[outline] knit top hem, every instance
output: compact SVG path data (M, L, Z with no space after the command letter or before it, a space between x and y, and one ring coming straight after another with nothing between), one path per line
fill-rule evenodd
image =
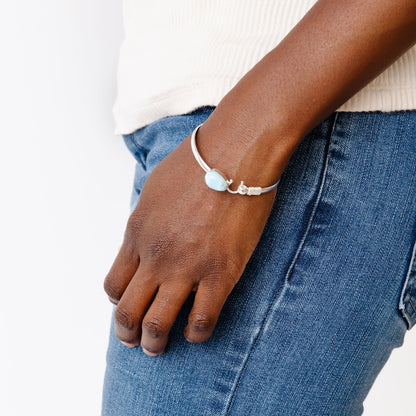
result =
M121 135L130 134L156 120L170 116L186 114L202 106L217 106L222 99L239 79L214 79L176 89L142 103L134 112L127 112L115 105L113 111L116 122L115 135ZM335 111L358 112L378 111L387 112L416 109L416 87L375 87L368 85L359 91Z

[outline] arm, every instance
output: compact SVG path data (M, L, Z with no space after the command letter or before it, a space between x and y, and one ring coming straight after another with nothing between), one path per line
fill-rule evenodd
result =
M222 100L198 132L198 146L203 159L212 167L217 167L236 183L243 179L247 185L264 186L272 184L281 176L294 150L306 133L332 113L340 105L400 56L416 41L416 0L385 0L353 1L319 0L283 41L248 72ZM205 186L203 172L192 154L189 135L179 146L159 163L149 176L141 192L139 202L129 218L122 246L105 280L105 289L111 301L117 305L115 312L115 331L118 338L129 346L139 345L156 354L162 353L167 343L169 331L180 309L192 290L197 290L184 335L190 342L203 342L211 336L223 305L241 275L259 240L272 207L276 191L257 196L245 196L213 191Z
M246 179L259 180L259 159L264 161L271 168L263 180L264 184L271 184L280 177L292 152L307 133L389 66L416 42L416 0L351 0L345 1L319 0L281 42L250 70L222 100L200 131L201 143L205 145L202 149L210 161L224 167L231 177L240 177L247 171L248 165L241 166L242 171L229 164L235 159L234 153L224 153L223 149L235 149L236 142L245 149L257 152L252 170L254 176ZM213 146L212 140L218 140L218 136L229 138L229 142L221 145L222 158L210 153Z

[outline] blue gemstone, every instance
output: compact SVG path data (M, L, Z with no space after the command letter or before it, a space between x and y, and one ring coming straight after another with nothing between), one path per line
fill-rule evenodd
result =
M211 170L205 174L205 181L208 187L215 190L220 191L224 191L227 189L227 185L225 180L221 174L213 170Z

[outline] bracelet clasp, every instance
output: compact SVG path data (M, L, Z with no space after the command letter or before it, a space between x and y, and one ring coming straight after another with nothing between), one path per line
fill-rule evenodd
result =
M232 191L227 185L227 191L234 194L237 193L241 194L242 195L260 195L262 192L262 188L260 187L249 187L244 184L242 180L237 189L238 190Z

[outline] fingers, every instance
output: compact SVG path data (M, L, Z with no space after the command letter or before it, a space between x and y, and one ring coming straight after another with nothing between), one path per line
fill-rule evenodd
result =
M144 352L149 355L157 355L162 354L166 346L171 328L190 293L196 291L193 307L188 318L188 324L184 332L186 339L191 342L202 342L208 339L212 334L223 306L235 283L225 275L220 278L207 278L200 280L197 284L193 281L182 276L166 279L161 283L162 279L151 269L139 264L138 256L129 254L122 248L105 280L105 289L110 298L117 304L114 312L115 334L119 340L129 347L141 345Z
M212 334L223 306L234 285L230 280L226 279L214 282L210 279L204 279L200 281L195 297L194 303L188 318L188 324L183 332L188 341L200 343L208 339Z
M141 345L145 353L149 355L158 355L163 353L167 343L170 330L179 312L192 290L192 283L186 282L182 279L178 278L176 282L171 281L160 285L158 292L152 304L143 319L142 326L142 330Z
M140 266L121 298L114 312L115 332L117 338L130 348L140 344L141 334L141 325L142 319L150 305L158 289L158 284L155 278L153 280L143 267Z
M137 253L133 252L133 250L128 248L126 244L123 244L120 248L117 256L113 263L113 264L104 281L104 289L110 301L116 305L121 298L124 292L138 268L139 264L139 257Z

